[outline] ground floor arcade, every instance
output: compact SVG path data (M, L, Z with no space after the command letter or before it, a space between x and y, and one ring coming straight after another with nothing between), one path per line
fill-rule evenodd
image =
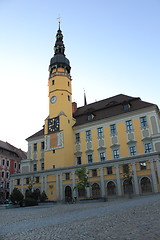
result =
M129 193L131 194L138 195L148 193L156 193L160 192L160 155L153 153L149 155L142 155L135 158L133 157L114 160L97 163L86 164L85 166L88 174L90 185L86 190L85 197L90 198L105 198L110 197L123 196ZM19 188L24 195L30 184L33 189L38 189L42 192L44 190L47 195L49 200L60 201L64 201L69 198L79 198L84 197L84 193L76 190L75 188L77 181L76 170L82 166L74 166L56 169L50 169L41 171L16 174L11 176L10 191L11 193L14 188ZM129 184L124 175L124 171L123 169L125 165L129 165L130 170L130 174L132 177L130 184Z

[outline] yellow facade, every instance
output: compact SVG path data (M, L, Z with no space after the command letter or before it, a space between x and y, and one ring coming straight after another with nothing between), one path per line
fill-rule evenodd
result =
M126 193L126 185L124 177L124 165L128 163L132 179L132 188L133 194L151 193L156 193L160 191L160 128L159 111L155 104L145 103L139 99L121 95L114 96L111 102L107 98L103 107L101 107L103 100L99 102L88 105L73 111L72 96L72 82L70 74L69 60L65 58L61 31L59 28L58 33L58 39L55 46L55 54L51 61L49 69L50 74L48 82L49 116L44 120L44 130L28 138L28 160L22 163L22 173L13 176L11 190L15 186L21 189L24 194L27 187L25 178L39 179L39 183L34 183L33 187L46 191L49 200L64 200L69 193L73 198L79 194L73 190L77 183L76 170L82 166L86 167L91 185L87 192L87 197L97 197L124 196ZM138 108L139 104L144 106Z

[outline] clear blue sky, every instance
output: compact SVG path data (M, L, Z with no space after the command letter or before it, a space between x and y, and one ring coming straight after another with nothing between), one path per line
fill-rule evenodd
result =
M57 17L61 15L61 27L64 37L64 41L66 49L66 56L70 61L72 69L71 69L73 92L73 100L77 102L78 106L83 106L83 89L85 89L87 97L87 102L89 103L113 96L121 93L135 97L141 97L142 100L157 104L160 108L159 91L160 93L160 0L83 0L79 1L71 0L65 1L43 0L0 0L0 84L1 82L0 91L1 115L0 120L0 139L6 141L22 149L27 150L27 143L25 139L42 128L44 121L48 114L48 90L47 86L48 78L48 68L50 59L53 55L53 49L55 41L55 37L58 27Z

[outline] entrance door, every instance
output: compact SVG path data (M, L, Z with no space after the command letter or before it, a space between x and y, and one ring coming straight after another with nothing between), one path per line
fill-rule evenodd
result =
M147 177L143 177L141 180L140 185L141 183L141 189L142 193L145 193L152 192L152 188L150 179Z
M72 190L70 186L66 186L65 189L65 201L67 202L71 202L72 200Z
M100 198L100 186L96 183L95 182L92 186L92 197L95 198Z
M107 187L107 194L108 196L112 196L116 195L116 187L114 182L113 181L109 181L111 182L108 182Z
M133 187L132 183L129 183L128 180L124 180L123 185L124 195L128 194L132 194L133 192Z

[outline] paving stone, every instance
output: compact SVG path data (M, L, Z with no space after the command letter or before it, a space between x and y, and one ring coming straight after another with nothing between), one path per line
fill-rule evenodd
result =
M79 203L73 204L56 204L52 205L10 209L0 209L0 240L39 240L43 239L48 240L107 240L160 240L160 194L157 195L143 196L130 199L124 199L110 200L107 202Z

